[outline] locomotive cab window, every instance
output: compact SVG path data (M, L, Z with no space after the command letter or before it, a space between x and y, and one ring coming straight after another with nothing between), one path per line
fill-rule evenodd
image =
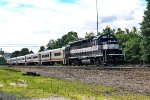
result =
M117 42L117 40L115 36L113 35L103 35L99 37L98 40L98 44L102 44L102 42Z
M108 41L112 41L113 42L117 41L116 37L112 35L108 36Z
M106 36L102 36L101 38L101 42L107 42L108 41L108 37Z

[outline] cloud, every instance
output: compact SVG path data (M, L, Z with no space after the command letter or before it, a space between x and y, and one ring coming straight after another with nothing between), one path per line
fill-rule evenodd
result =
M77 1L75 0L58 0L59 3L75 3Z
M105 16L98 18L102 21L99 22L103 23L112 22L117 20L117 16Z
M19 4L17 8L34 8L34 5L26 4Z
M8 2L6 1L0 1L0 6L4 6L8 4Z
M90 31L96 32L96 12L95 1L91 0L6 0L2 0L2 3L0 0L0 30L1 36L0 43L8 44L12 43L17 44L31 44L46 45L50 39L55 39L59 38L70 31L76 31L80 37L84 37L86 32L92 32ZM108 25L112 27L113 28L129 28L129 29L135 26L139 28L140 26L139 24L142 20L143 13L146 6L146 2L142 0L106 0L98 0L99 20L99 31L101 31L104 27ZM21 49L23 47L7 47L3 48L4 51L11 52L15 50ZM34 52L38 51L39 47L35 47L33 48L29 47L29 49L33 49Z
M109 23L110 22L111 23L115 21L122 20L127 20L125 21L134 20L134 11L130 11L132 12L129 12L125 15L120 13L118 16L114 15L107 16L103 16L99 17L100 21L100 23Z

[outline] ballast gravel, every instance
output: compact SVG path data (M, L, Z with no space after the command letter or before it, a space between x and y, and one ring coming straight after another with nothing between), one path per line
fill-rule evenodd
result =
M128 90L134 92L140 93L146 95L150 95L150 68L144 68L126 69L104 69L88 68L64 67L51 66L47 67L29 66L22 66L20 67L12 67L15 69L21 71L26 71L24 72L30 71L35 72L43 76L55 78L65 79L71 81L80 81L86 83L104 85L109 86L113 86L121 88L123 90Z

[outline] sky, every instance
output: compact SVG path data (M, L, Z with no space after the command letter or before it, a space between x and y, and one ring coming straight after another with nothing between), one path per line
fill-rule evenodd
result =
M28 48L36 53L37 53L41 45L45 45L52 39L57 39L71 31L77 32L79 37L84 37L87 32L92 32L96 33L96 0L0 0L0 47L3 51L8 52L12 52L17 50L21 50L23 48ZM140 23L142 22L144 10L146 9L146 0L97 0L98 10L99 16L98 14L99 24L99 32L108 25L112 28L122 28L122 29L126 28L130 29L134 26L140 28L139 22Z

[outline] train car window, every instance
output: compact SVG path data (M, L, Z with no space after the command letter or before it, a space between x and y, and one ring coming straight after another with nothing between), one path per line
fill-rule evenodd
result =
M42 58L44 58L44 55L42 55Z
M34 59L38 58L38 56L33 56L33 60Z
M31 59L31 57L27 57L27 59Z
M49 57L49 54L45 54L47 55L42 55L42 59L43 58Z
M54 56L61 56L61 52L57 53L55 53Z

